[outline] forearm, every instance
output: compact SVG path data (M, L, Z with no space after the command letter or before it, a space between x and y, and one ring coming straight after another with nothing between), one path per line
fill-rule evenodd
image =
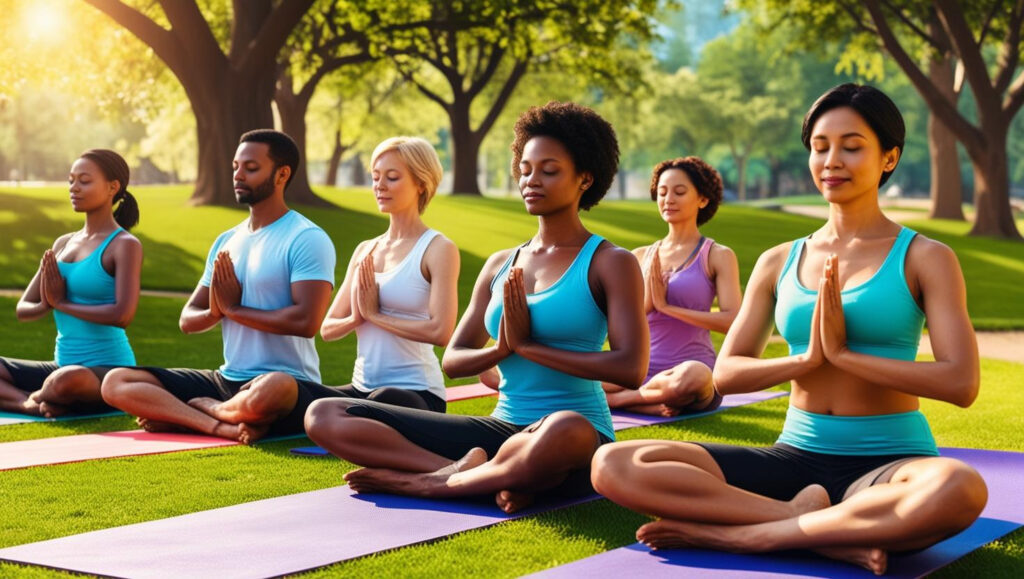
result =
M502 350L495 344L482 348L474 348L453 346L446 349L442 358L442 367L445 373L452 378L458 378L476 375L492 368L509 355L506 351Z
M835 367L877 385L907 394L943 401L963 407L970 406L978 395L980 378L977 366L954 361L937 361L923 362L890 359L856 352L847 349L830 361Z
M319 316L314 316L309 307L304 307L293 305L274 310L263 310L236 305L225 309L224 313L227 318L235 322L260 331L281 335L289 335L307 338L314 337L318 328L317 323Z
M536 363L577 377L613 383L629 389L639 388L646 373L647 366L635 350L610 350L594 352L579 352L554 348L535 341L521 344L515 352L524 358Z
M714 387L722 394L735 394L759 391L802 376L814 368L805 353L791 356L764 359L752 357L735 355L720 356L716 362L713 374Z
M56 309L61 312L92 323L124 328L128 325L134 316L135 308L124 304L116 304L89 305L74 303L66 300L57 304Z
M187 334L200 333L210 330L218 324L222 316L213 315L208 308L201 308L190 305L186 305L179 319L179 326L182 332Z
M443 322L435 317L425 320L399 318L379 312L379 311L367 316L367 320L395 335L410 340L445 347L451 335L451 323L448 328L443 327Z
M24 322L36 320L46 315L51 309L45 301L34 302L23 299L17 303L16 310L16 316L18 320Z
M693 310L676 306L666 305L660 311L669 316L695 326L724 334L728 331L732 323L735 318L736 312L709 311Z
M338 318L330 317L325 319L320 329L321 337L326 341L335 341L343 338L348 335L364 322L364 320L353 315L349 315L344 317Z

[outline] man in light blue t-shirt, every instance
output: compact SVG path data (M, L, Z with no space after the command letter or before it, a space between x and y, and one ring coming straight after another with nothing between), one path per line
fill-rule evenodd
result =
M274 434L302 433L305 410L315 399L343 395L320 384L319 360L313 338L330 303L335 267L335 250L326 232L285 205L284 193L299 164L299 151L290 137L275 130L256 130L243 135L233 161L236 200L250 206L250 217L217 238L209 253L204 274L180 316L179 324L184 333L204 332L221 323L224 361L218 370L172 369L145 367L116 369L108 373L101 388L105 402L137 416L140 426L150 431L190 430L250 443L272 430Z

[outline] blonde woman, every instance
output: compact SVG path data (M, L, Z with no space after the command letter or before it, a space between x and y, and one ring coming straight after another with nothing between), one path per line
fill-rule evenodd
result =
M457 281L460 263L458 250L454 243L422 222L422 215L435 193L442 176L442 167L433 146L418 137L393 137L378 145L371 158L373 189L379 211L389 215L389 228L380 236L363 242L355 249L342 285L321 327L321 336L328 341L338 340L354 331L358 338L357 354L351 384L337 389L348 396L443 413L446 408L444 379L433 346L446 346L454 330L457 314Z

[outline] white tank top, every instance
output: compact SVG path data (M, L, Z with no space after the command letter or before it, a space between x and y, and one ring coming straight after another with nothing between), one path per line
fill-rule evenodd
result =
M444 400L446 396L444 381L439 362L431 344L411 340L397 336L378 326L368 322L357 327L357 356L354 367L352 381L354 387L365 392L384 387L393 387L411 390L426 390ZM395 267L387 271L374 273L379 288L380 312L397 318L423 320L429 319L430 283L422 276L421 265L424 253L432 240L439 232L429 229L423 233L407 256Z

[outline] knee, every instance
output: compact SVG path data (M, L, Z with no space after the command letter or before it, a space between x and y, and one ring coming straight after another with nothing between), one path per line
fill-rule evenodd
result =
M960 530L972 524L980 515L987 503L988 491L985 481L975 469L968 465L960 462L953 462L944 468L936 480L942 490L942 499L938 502L943 510L951 511L951 522Z
M98 381L95 374L87 368L82 366L66 366L60 368L51 374L46 380L43 385L43 389L49 391L49 393L59 396L71 394L81 388L86 387L93 382L98 387Z
M554 442L566 458L579 457L583 459L577 462L589 463L599 442L598 434L591 423L585 417L578 413L570 411L559 411L546 417L539 430L544 439Z
M254 410L271 410L283 406L293 407L298 395L298 384L292 376L281 372L273 372L261 376L254 380L250 387L251 394L247 400Z
M124 396L127 392L132 370L128 368L115 368L106 374L101 385L101 396L106 403L115 406Z
M307 435L313 438L319 438L342 439L346 421L349 416L346 412L351 400L343 398L325 398L314 401L308 408L304 416L304 427Z
M416 393L401 388L389 387L375 389L366 399L396 406L426 410L427 407L422 398Z
M597 492L609 498L618 496L620 489L629 485L626 481L628 473L627 466L630 462L634 453L629 443L613 443L600 446L594 454L591 464L591 482Z
M669 387L678 395L686 395L699 394L702 390L711 386L712 382L712 372L707 366L699 362L687 362L674 369L669 381Z

